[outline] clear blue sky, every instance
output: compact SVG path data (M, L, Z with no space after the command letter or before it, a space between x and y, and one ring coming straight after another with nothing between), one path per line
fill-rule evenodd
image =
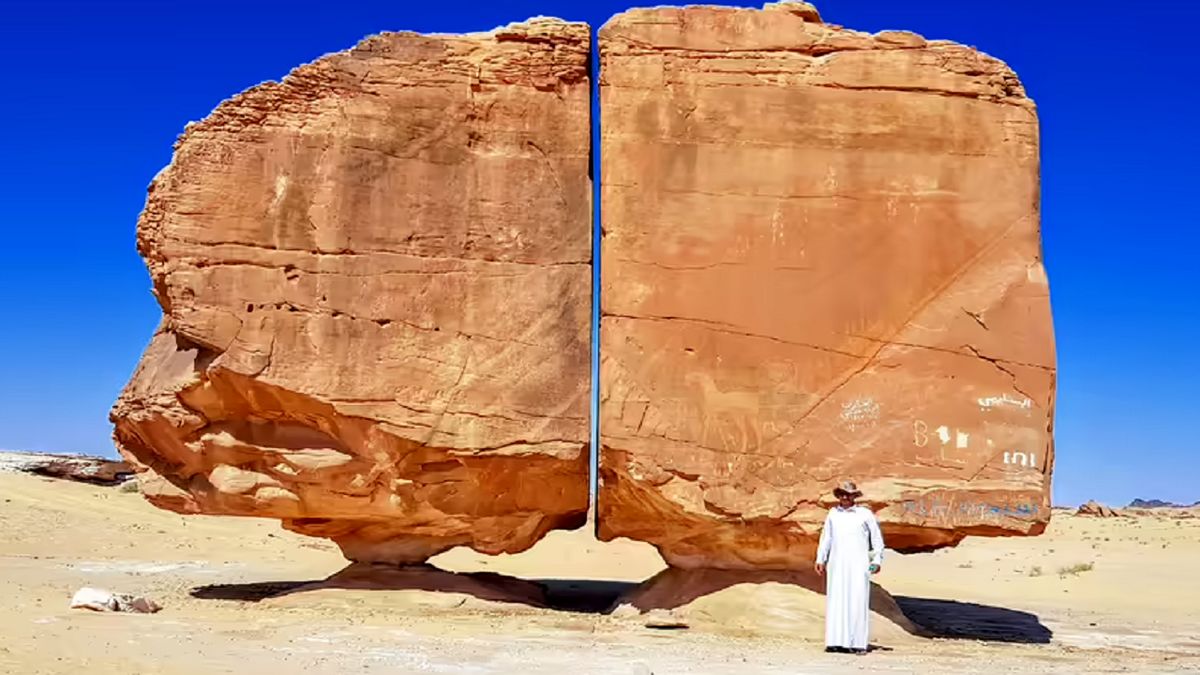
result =
M150 179L170 160L171 144L188 121L201 119L222 99L328 52L347 48L366 34L389 30L478 31L541 14L599 24L629 4L613 1L428 2L398 1L307 2L210 0L206 2L0 0L0 56L5 65L0 110L0 188L3 230L0 294L5 319L0 330L0 448L113 454L107 412L159 320L144 267L135 250L134 226ZM1119 504L1139 496L1191 502L1200 498L1200 448L1194 428L1200 372L1199 232L1195 201L1200 185L1200 93L1195 29L1200 23L1200 4L1184 0L1099 1L827 0L818 5L827 21L865 30L900 28L971 44L1010 63L1040 107L1043 141L1043 232L1058 342L1060 368L1055 503L1077 503L1091 497Z

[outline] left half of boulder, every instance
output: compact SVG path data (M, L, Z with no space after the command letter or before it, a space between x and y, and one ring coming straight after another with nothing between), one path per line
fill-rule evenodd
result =
M165 317L111 413L118 449L139 473L148 500L170 511L279 518L287 529L335 540L350 560L412 564L460 544L487 553L524 551L550 530L582 526L588 508L591 236L589 29L583 24L536 18L487 33L460 35L381 34L295 69L280 82L261 84L222 103L203 121L189 125L176 144L173 160L152 182L138 225L138 242Z

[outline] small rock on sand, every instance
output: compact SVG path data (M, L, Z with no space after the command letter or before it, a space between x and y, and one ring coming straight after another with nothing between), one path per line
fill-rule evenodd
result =
M155 613L162 608L151 600L143 597L126 594L115 594L107 590L85 587L75 593L70 604L71 609L87 609L95 611L127 612L140 613Z

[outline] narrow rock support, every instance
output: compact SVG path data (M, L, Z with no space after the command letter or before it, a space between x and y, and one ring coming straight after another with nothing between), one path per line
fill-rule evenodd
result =
M487 33L464 35L382 34L293 70L282 82L262 84L232 98L181 135L171 164L154 179L138 227L138 247L148 265L165 318L111 414L120 453L140 472L146 496L157 506L181 512L280 518L289 530L335 539L350 559L408 564L461 544L489 553L523 551L551 529L581 526L588 507L588 405L591 234L589 27L537 18Z
M965 536L1038 535L1049 520L1055 361L1048 286L1040 255L1038 122L1034 104L1005 63L967 47L894 30L871 35L823 23L815 9L805 3L778 3L759 10L707 7L635 9L612 18L600 31L603 201L599 535L651 541L673 566L793 569L810 563L833 483L846 477L859 482L892 547L910 552L955 544Z

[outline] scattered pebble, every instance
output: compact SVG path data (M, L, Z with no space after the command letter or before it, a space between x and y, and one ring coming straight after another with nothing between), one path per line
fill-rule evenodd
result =
M70 604L71 609L86 609L97 611L146 613L154 613L160 611L161 607L153 601L143 597L126 594L116 594L103 589L84 587L75 593Z

